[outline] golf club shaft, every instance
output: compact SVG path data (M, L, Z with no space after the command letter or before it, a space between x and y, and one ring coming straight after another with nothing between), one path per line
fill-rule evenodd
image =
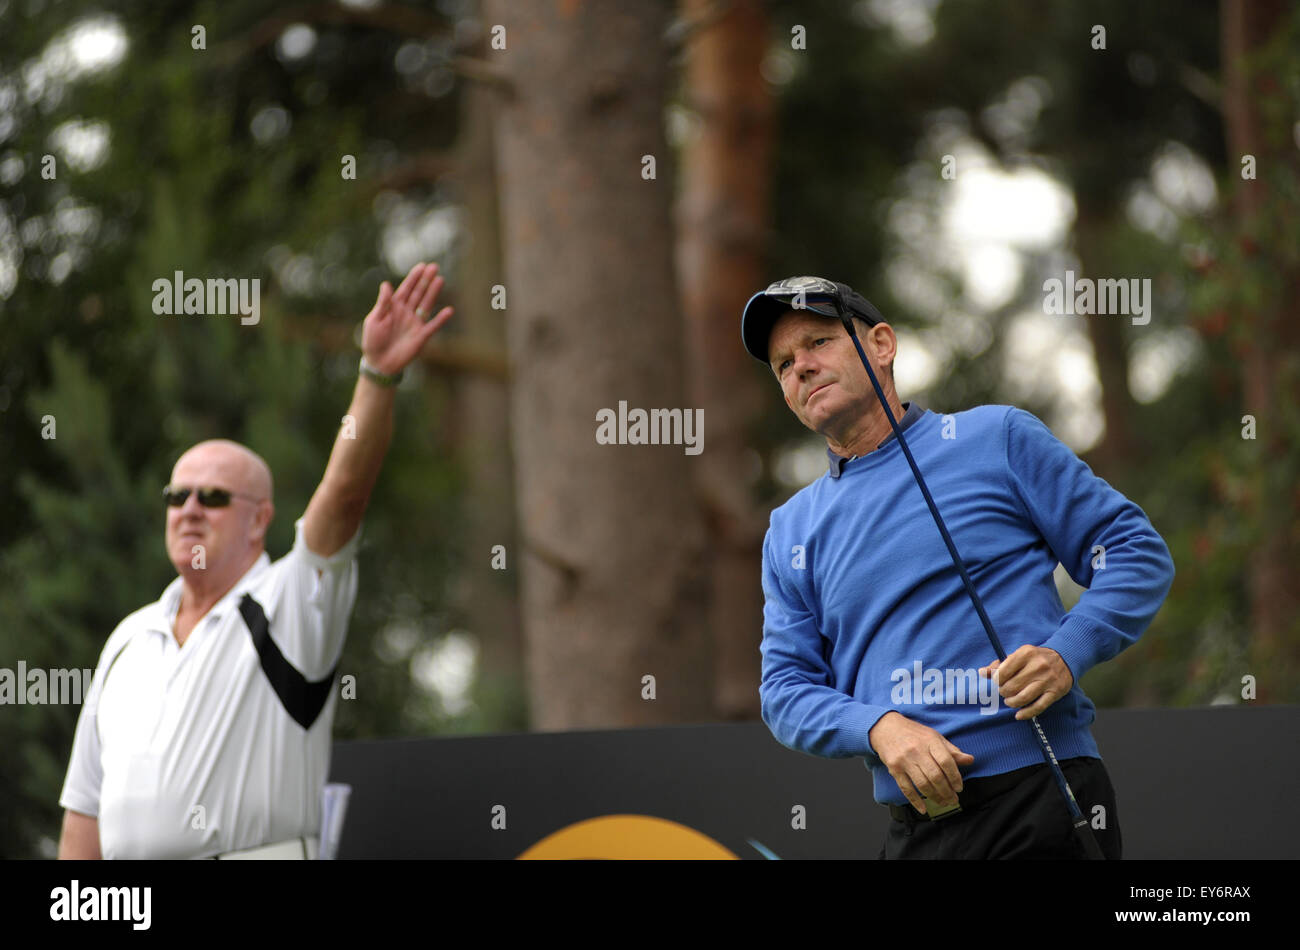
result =
M998 659L1005 660L1007 655L995 631L969 575L910 450L852 325L852 317L844 312L842 304L837 300L836 304L843 324L851 338L883 409L957 569ZM1103 855L1080 808L1049 743L1045 733L1036 717L1032 717L1029 721L1039 741L1040 748L1069 810L1075 835L1089 860L1105 860Z

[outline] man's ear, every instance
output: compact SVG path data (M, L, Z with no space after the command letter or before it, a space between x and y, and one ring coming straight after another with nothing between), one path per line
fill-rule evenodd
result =
M254 530L256 541L264 542L269 525L274 515L274 507L271 501L263 500L258 506L254 522Z
M886 323L880 323L870 328L867 334L880 361L887 364L892 364L897 354L897 338L891 326Z

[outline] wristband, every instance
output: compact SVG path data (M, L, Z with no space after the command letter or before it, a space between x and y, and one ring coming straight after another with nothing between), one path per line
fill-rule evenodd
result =
M360 374L368 378L377 384L389 387L395 387L402 380L404 370L394 374L385 374L370 366L363 355L360 360L359 369Z

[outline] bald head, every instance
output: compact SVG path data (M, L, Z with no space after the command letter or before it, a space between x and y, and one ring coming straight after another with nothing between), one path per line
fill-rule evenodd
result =
M198 443L183 454L177 462L172 473L172 484L194 484L225 488L257 499L271 501L273 492L271 469L263 459L249 448L231 440L215 439Z
M167 507L165 544L173 564L191 588L223 594L246 572L264 549L266 531L274 514L271 471L264 460L250 449L228 439L203 441L186 451L175 464L171 478L172 487L192 490L182 505ZM223 489L233 494L228 505L204 506L194 488Z

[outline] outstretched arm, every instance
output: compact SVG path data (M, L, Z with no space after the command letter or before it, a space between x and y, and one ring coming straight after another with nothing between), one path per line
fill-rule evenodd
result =
M342 548L357 532L383 463L392 435L394 388L360 375L348 412L352 424L344 426L335 443L324 475L308 506L303 521L304 539L310 551L327 558ZM425 321L444 282L436 264L416 264L395 292L387 281L381 285L378 300L363 324L362 352L367 365L382 374L395 375L411 363L429 338L450 318L453 308L445 307L431 320Z

